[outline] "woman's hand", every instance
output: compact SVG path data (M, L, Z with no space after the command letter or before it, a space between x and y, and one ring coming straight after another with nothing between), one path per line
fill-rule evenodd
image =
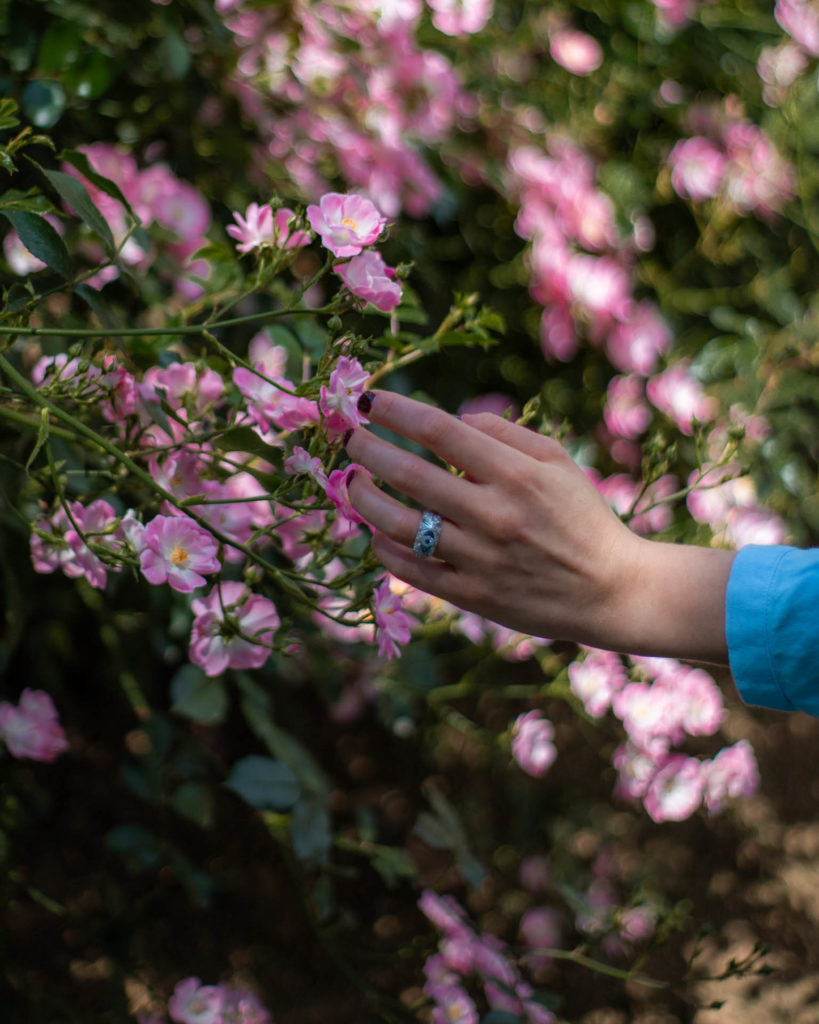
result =
M461 477L358 427L345 445L350 459L367 467L382 483L443 518L435 557L421 560L411 551L422 513L398 501L360 473L349 486L352 504L374 529L373 549L388 571L417 588L521 632L633 653L650 653L722 662L726 660L723 618L724 594L732 552L654 543L637 537L619 520L583 472L557 442L491 414L466 415L461 419L400 395L383 391L371 394L370 420L420 444L463 473Z

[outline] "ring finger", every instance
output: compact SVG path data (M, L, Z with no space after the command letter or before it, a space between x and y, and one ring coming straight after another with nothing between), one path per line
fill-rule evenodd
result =
M374 529L412 550L421 520L421 511L411 509L384 493L365 475L358 473L350 486L350 496L353 506ZM460 563L467 548L462 530L454 523L444 518L441 525L440 537L434 552L435 557L451 564Z

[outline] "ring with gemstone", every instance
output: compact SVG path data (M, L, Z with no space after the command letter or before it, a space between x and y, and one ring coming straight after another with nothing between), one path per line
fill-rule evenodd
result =
M427 510L423 512L413 545L413 552L416 557L424 559L434 555L439 539L441 527L441 516L435 512Z

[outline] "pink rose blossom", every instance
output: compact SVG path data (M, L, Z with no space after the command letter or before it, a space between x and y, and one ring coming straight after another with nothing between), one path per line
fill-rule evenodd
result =
M618 656L610 652L599 650L591 650L582 662L576 661L569 665L568 671L571 690L583 703L588 714L596 718L601 717L609 708L613 695L624 687L627 681L624 668Z
M540 342L544 357L548 360L556 359L566 362L573 358L578 350L578 345L574 321L567 306L562 304L556 304L545 310L540 320Z
M533 710L518 716L512 729L512 751L514 759L523 770L534 777L540 777L546 774L557 756L557 751L553 742L554 730L552 723L542 717L541 711Z
M520 918L519 930L525 944L529 951L524 959L530 967L536 969L546 967L554 961L551 957L540 950L560 948L562 932L560 924L560 917L557 911L549 907L533 907Z
M726 534L731 543L738 549L750 544L759 545L775 545L784 543L787 537L786 524L777 514L762 508L736 508L730 509L726 517Z
M672 185L679 196L699 202L715 197L720 190L727 165L726 155L709 140L702 137L693 137L677 142L669 156Z
M167 582L173 589L183 593L189 593L206 582L203 575L218 572L221 566L217 557L218 545L213 535L186 516L170 516L158 515L146 526L144 536L145 547L140 556L141 570L150 583L157 585Z
M458 985L437 988L432 996L436 1004L431 1017L431 1024L478 1024L479 1015L475 1004L464 988Z
M290 227L295 214L291 209L281 208L274 213L270 204L259 205L251 202L243 218L237 211L233 214L236 224L226 227L227 233L237 241L237 252L246 253L266 246L277 248L292 249L305 245L309 240L309 234L304 231L295 231Z
M763 88L763 99L771 107L780 106L785 100L789 88L807 69L808 59L804 51L795 43L786 41L775 47L763 47L757 62L757 73L765 84ZM819 34L816 41L819 43Z
M374 609L375 621L378 628L379 656L389 659L400 656L399 645L409 643L413 621L402 609L400 596L390 590L390 580L386 579L374 590Z
M400 283L394 280L394 270L388 267L379 253L372 251L365 251L354 257L347 263L335 266L335 271L355 297L370 303L381 311L388 312L400 305L402 291Z
M455 898L450 895L440 895L430 889L424 889L418 901L418 907L431 923L446 935L459 935L468 930L468 923L467 914Z
M602 49L597 41L586 33L568 28L562 28L553 32L550 37L550 52L553 60L572 74L579 76L589 75L601 65L603 57Z
M759 772L752 748L746 740L741 740L732 746L723 748L712 761L703 763L703 771L705 778L705 804L709 814L719 814L724 808L726 799L753 795L759 786Z
M473 34L481 30L489 20L492 10L492 0L426 0L432 12L433 25L442 33L453 36Z
M203 986L199 978L191 977L178 982L168 1003L168 1008L171 1020L180 1024L222 1024L222 1012L224 995L220 986Z
M614 789L614 795L620 799L629 800L639 799L645 795L649 785L657 770L657 758L654 752L647 750L632 742L628 742L619 746L612 755L612 763L618 774Z
M318 422L318 406L315 401L293 394L296 386L285 377L272 377L268 381L258 372L239 367L233 370L234 382L246 400L248 412L263 434L274 428L285 430L297 430Z
M68 749L68 742L58 720L58 713L49 694L44 691L27 688L22 691L17 707L7 702L0 703L0 737L5 743L11 755L16 758L26 758L38 761L50 762Z
M306 475L310 477L324 489L326 488L328 477L318 456L312 457L307 450L299 446L294 446L291 454L284 462L284 471L290 475Z
M388 222L371 200L356 194L328 193L321 197L318 206L310 205L307 209L307 216L311 226L321 238L323 245L339 258L351 257L359 254L364 247L376 241Z
M675 696L682 706L682 726L689 735L712 735L718 730L726 715L721 692L711 676L702 669L690 669L675 680L674 687Z
M355 473L362 473L371 476L368 470L359 464L352 463L344 469L332 471L329 476L326 492L328 498L332 501L340 515L354 523L364 523L365 521L352 505L348 491L350 480Z
M613 319L622 319L626 317L631 305L631 283L628 271L622 264L608 256L593 256L583 253L578 253L570 257L566 270L568 290L572 301L591 321L592 327L598 329Z
M615 376L608 384L606 403L603 413L604 420L611 433L617 436L629 438L639 437L649 427L652 417L651 411L645 400L645 387L641 378L635 375Z
M691 816L700 805L704 791L705 777L700 761L694 758L678 754L668 756L664 764L652 779L643 800L646 810L652 819L658 823L665 821L681 821Z
M626 373L633 372L645 377L653 372L657 365L658 357L669 350L672 344L672 336L667 323L655 305L649 302L641 302L631 309L624 320L613 325L606 338L605 347L609 359L618 370Z
M206 597L193 600L191 606L195 616L192 628L189 654L192 663L202 668L208 676L219 675L228 668L254 669L262 666L268 659L275 632L281 623L274 602L258 594L251 594L242 583L235 581L224 581L215 585Z
M329 384L321 386L319 406L324 416L324 426L330 436L338 436L366 421L366 417L359 412L357 403L364 391L369 376L358 360L341 356L331 374Z
M780 26L812 57L819 57L819 12L815 3L810 0L777 0L774 12L775 17Z
M668 415L682 432L689 435L693 434L695 421L702 423L712 421L717 412L717 404L715 399L705 395L701 384L691 373L687 362L681 361L649 380L647 386L647 394L650 401L661 411Z

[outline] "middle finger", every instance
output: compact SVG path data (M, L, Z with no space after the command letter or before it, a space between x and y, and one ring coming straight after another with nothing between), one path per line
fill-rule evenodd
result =
M354 431L346 446L347 456L363 465L386 484L415 501L423 508L432 509L453 522L464 524L472 519L470 511L476 485L424 460L420 457L397 447L364 429L359 428Z

